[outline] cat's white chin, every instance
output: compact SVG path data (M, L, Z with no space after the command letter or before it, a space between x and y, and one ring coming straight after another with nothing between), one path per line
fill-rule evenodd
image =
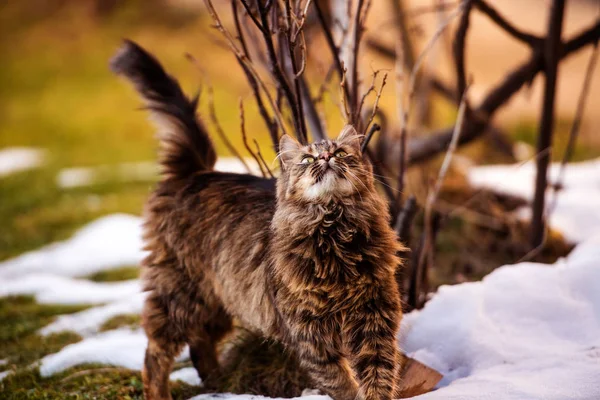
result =
M328 170L320 181L313 184L305 190L304 195L309 200L325 199L329 198L333 195L347 195L352 193L353 189L352 185L348 180L338 177L333 170Z

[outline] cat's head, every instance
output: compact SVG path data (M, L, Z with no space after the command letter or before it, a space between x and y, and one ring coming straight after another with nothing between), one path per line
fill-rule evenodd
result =
M289 136L285 135L280 139L280 151L279 155L282 165L282 172L278 184L278 195L280 199L298 200L313 202L328 202L333 200L347 198L354 195L359 196L373 190L372 166L363 158L361 150L362 136L350 125L346 125L338 137L334 140L325 140L307 145L302 145Z

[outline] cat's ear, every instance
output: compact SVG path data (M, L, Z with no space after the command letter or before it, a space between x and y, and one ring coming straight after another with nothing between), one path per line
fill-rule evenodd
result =
M301 144L285 133L281 138L279 144L279 157L284 167L293 159L296 152L300 150Z
M360 152L362 142L363 138L362 135L359 135L355 128L349 124L344 127L339 135L335 141L339 144L344 144L354 148L358 152Z

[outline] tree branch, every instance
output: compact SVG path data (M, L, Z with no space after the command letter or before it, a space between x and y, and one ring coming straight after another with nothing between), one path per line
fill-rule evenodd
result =
M521 31L513 25L500 14L489 4L484 0L475 0L474 4L480 11L486 15L502 29L514 38L532 47L539 46L543 39L532 34Z
M463 4L464 10L461 16L453 44L453 54L455 63L457 84L456 92L458 96L462 96L466 87L466 77L464 56L466 47L466 36L469 25L470 14L473 2L472 0L464 0ZM461 101L458 97L456 101Z
M532 81L537 74L542 71L544 63L541 50L535 50L530 58L507 75L502 82L492 89L476 109L467 114L459 145L469 143L483 134L491 118L498 109L505 104L526 84ZM409 164L415 164L426 161L445 151L452 137L452 127L435 132L430 136L409 142ZM564 59L586 46L597 41L600 37L600 20L597 23L586 29L565 43L560 54L560 60Z
M546 148L551 150L554 130L556 86L560 56L561 36L564 16L565 0L553 0L548 26L548 33L545 41L544 56L544 71L546 79L544 90L544 97L537 144L537 152L539 156L536 160L537 167L536 171L535 192L532 207L531 234L531 241L532 249L541 246L544 242L546 226L545 215L547 180L547 171L551 157L551 152L546 152Z

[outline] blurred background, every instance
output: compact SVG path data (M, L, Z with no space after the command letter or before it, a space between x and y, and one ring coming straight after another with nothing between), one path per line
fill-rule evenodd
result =
M11 0L0 3L0 262L72 236L82 226L102 216L117 213L141 215L144 202L157 178L155 131L133 88L110 72L107 64L125 37L134 40L155 55L190 95L200 92L199 114L212 132L220 157L232 157L225 144L214 133L216 128L209 117L211 100L218 120L231 143L247 158L240 133L239 98L244 99L246 130L250 139L256 139L269 166L275 157L268 134L254 102L245 75L211 20L202 0ZM530 201L511 193L498 194L482 183L476 188L467 176L470 169L480 165L525 163L535 158L544 80L540 74L494 115L493 125L503 132L500 138L490 134L458 150L437 205L446 220L437 237L435 267L428 272L431 292L441 284L478 280L499 266L520 261L529 250L527 221L509 214ZM82 305L40 305L31 296L0 298L0 373L19 368L82 338L75 336L41 338L35 332L59 315L87 308ZM481 13L473 12L465 49L467 73L473 79L468 98L475 105L516 66L528 58L530 49L507 35ZM398 135L398 117L393 58L382 55L370 43L394 49L396 37L391 1L372 1L360 58L363 88L369 85L371 72L379 69L391 75L378 103L385 117L389 136ZM588 46L560 63L557 87L553 160L560 161L566 146L593 46ZM600 65L596 65L587 103L572 161L592 160L600 156ZM440 24L434 5L449 12L457 7L458 1L405 0L406 26L416 49L421 50ZM546 36L550 0L491 0L487 1L516 26L539 36ZM568 38L598 21L598 0L568 0L562 38ZM427 116L415 123L415 129L423 133L455 124L458 107L432 91ZM455 83L450 36L442 36L431 52L424 68L450 84ZM406 189L422 206L441 163L441 156L410 170ZM338 108L338 88L334 78L325 93L322 109L331 138L345 124ZM544 247L533 259L552 263L572 250L573 241L558 231L551 231ZM309 57L318 62L309 72L312 93L316 92L327 74L328 61L318 64L321 54L331 57L323 38L308 42ZM138 278L137 265L124 265L85 278L95 282L112 282ZM116 398L141 395L138 375L119 374L99 381L102 386L126 380L129 392L110 395ZM140 323L134 313L110 321L107 329ZM232 27L229 1L213 1L227 26ZM38 376L11 382L12 387L37 387ZM417 219L414 238L418 238L423 222ZM512 181L512 174L504 172L500 180Z
M13 153L17 156L40 158L35 168L0 177L0 217L3 222L0 231L0 260L69 236L80 225L100 215L120 211L138 214L151 185L147 180L151 173L120 166L124 163L153 163L156 146L152 127L140 109L141 102L130 87L110 73L107 63L124 38L132 38L157 56L171 74L180 79L187 93L194 94L208 81L212 85L217 116L231 141L240 149L238 98L251 96L243 73L211 23L200 0L31 0L3 2L0 6L0 149L29 147L37 153ZM471 21L472 31L467 40L467 67L475 80L469 94L474 103L513 66L527 57L528 49L505 34L479 13L473 13ZM494 119L518 146L522 159L531 156L540 112L542 79L538 77L529 88L519 93ZM561 64L558 83L556 140L559 154L567 139L591 46L574 55ZM549 6L546 0L498 0L490 2L516 25L540 35L544 34ZM596 79L593 84L575 156L579 160L600 155L600 138L593 129L599 123L600 79ZM410 28L417 43L427 40L437 25L435 13L423 11L432 5L430 0L406 1ZM595 21L597 1L568 1L564 29L566 37ZM373 2L367 34L393 46L394 38L388 2ZM249 136L258 140L268 161L273 159L265 130L252 102L247 101L246 121ZM448 125L455 117L455 108L434 97L431 127ZM393 69L393 63L364 46L363 71L382 68ZM452 79L451 57L441 48L435 55L435 68L443 78ZM394 84L384 89L380 106L390 118L396 118ZM488 154L475 151L482 145L478 143L460 151L470 153L478 164L496 161ZM330 129L335 130L342 122L337 109L331 105ZM92 183L84 177L88 167L100 167L100 176ZM202 96L200 114L207 115L206 89ZM228 155L221 141L214 140L222 155ZM187 52L194 57L203 72L185 57ZM311 54L318 54L317 47L322 43L311 43Z

